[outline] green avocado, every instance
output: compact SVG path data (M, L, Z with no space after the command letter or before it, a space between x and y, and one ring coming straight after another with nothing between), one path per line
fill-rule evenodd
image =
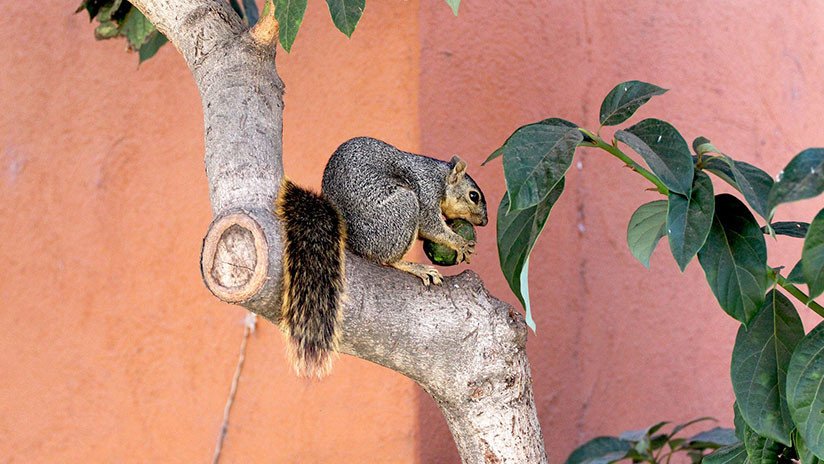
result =
M423 247L425 254L432 263L441 266L451 266L456 265L457 253L456 251L448 247L428 240L424 240ZM447 225L455 232L468 240L476 240L476 235L473 225L468 221L461 219L447 220Z

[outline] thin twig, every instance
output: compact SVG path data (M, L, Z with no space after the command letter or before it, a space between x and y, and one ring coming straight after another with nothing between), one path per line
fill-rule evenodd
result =
M224 441L228 431L229 419L231 410L237 390L245 359L246 348L249 335L255 331L257 318L256 314L249 312L246 316L243 336L240 347L238 359L231 385L229 395L226 402L224 410L223 419L212 460L212 464L218 464L219 462Z

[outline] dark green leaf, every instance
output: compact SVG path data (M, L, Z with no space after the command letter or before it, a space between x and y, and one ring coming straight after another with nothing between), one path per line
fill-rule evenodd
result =
M771 290L767 295L764 307L752 320L748 330L743 327L739 328L732 355L731 368L731 378L737 406L746 423L758 434L787 445L791 444L790 433L793 428L793 423L786 402L786 386L787 368L794 348L804 336L804 329L800 318L793 304L782 294L776 290Z
M507 145L507 143L523 129L534 125L535 124L541 124L557 126L571 127L577 127L576 125L568 121L558 118L548 118L537 123L529 124L521 127L511 134L507 139L502 146L495 150L481 165L485 165L491 161L503 155L504 149Z
M629 81L617 85L616 87L612 89L602 102L600 110L600 124L603 126L612 126L622 123L634 114L636 110L654 96L660 95L668 91L667 90L648 83L637 81Z
M555 187L539 204L523 210L507 212L509 208L509 197L506 193L499 206L497 224L497 239L501 269L510 287L525 308L527 324L535 331L536 327L531 314L528 286L528 259L535 242L542 231L552 208L564 189L564 178Z
M778 458L784 448L784 446L766 437L762 436L757 433L750 427L746 427L744 432L745 438L744 442L748 457L749 463L754 464L774 464L778 462Z
M668 442L668 438L667 434L659 434L651 437L650 442L650 446L651 450L655 451L665 446ZM675 447L679 446L678 441L681 439L677 439L671 441L672 446Z
M290 51L302 22L305 12L307 4L307 0L275 0L275 16L280 26L279 33L279 39L282 46L288 53Z
M74 13L81 12L84 8L88 11L90 21L94 19L98 14L99 10L106 4L111 2L111 0L84 0Z
M812 222L806 235L802 252L802 272L805 282L808 286L809 290L809 297L813 299L824 292L824 208L816 216Z
M743 416L741 415L740 410L736 402L733 406L734 412L734 418L735 434L738 439L742 441L744 440L744 434L745 430L748 426L744 420Z
M121 32L127 39L131 49L137 51L145 44L148 39L150 34L155 31L155 27L143 14L138 8L131 8L121 25Z
M651 169L672 192L688 195L693 181L694 164L687 143L674 127L667 122L655 119L647 119L623 131L617 131L614 137L632 148L642 156Z
M794 441L797 452L800 459L800 464L821 464L824 462L813 454L806 445L803 438L799 435L797 429L794 434Z
M737 443L739 444L724 447L705 457L702 462L704 464L744 464L747 459L747 453L743 443Z
M365 6L365 0L327 0L327 2L333 22L338 29L350 38L354 31L363 13Z
M620 434L619 438L624 440L636 442L641 440L646 437L648 437L656 432L669 423L668 421L662 421L642 429L626 431Z
M245 18L248 26L254 26L257 22L259 18L259 11L255 0L243 0L243 6L245 14Z
M760 228L747 207L731 194L716 195L716 206L713 224L705 244L698 254L699 260L712 290L722 308L735 319L747 324L762 306L768 285L766 245Z
M774 183L770 175L759 168L748 163L734 160L723 154L706 158L703 162L704 169L714 173L741 192L752 208L761 216L767 219L769 215L768 197Z
M794 157L777 177L777 180L770 192L769 199L770 210L772 211L780 204L814 197L824 191L824 148L811 148L803 151Z
M139 62L142 62L152 57L156 54L160 47L169 42L165 35L156 30L149 36L149 38L146 43L139 49Z
M701 432L693 436L688 440L692 447L708 448L719 448L736 444L740 441L735 435L735 430L729 428L715 427L709 430Z
M731 169L731 165L728 161L729 158L724 155L717 155L715 156L705 156L702 162L703 170L711 172L735 188L740 191L740 188L735 180L735 176ZM695 159L697 162L697 156Z
M230 5L235 12L239 17L244 18L244 14L242 9L240 5L237 0L229 0Z
M669 193L667 220L667 227L668 239L671 251L682 273L690 261L702 247L706 240L712 225L715 205L715 201L712 183L709 176L697 170L689 198L676 193Z
M659 241L666 233L667 208L668 202L665 200L658 200L643 205L637 209L630 219L627 232L627 242L631 252L645 267L649 268L649 261L652 254Z
M775 234L789 236L795 238L804 238L806 235L810 224L802 222L787 221L785 222L775 222L770 225L772 228ZM769 233L767 226L763 226L762 230L765 234Z
M446 2L452 10L454 15L458 17L458 12L461 0L446 0Z
M785 280L789 283L794 284L801 284L805 283L802 270L802 262L804 261L799 260L799 262L794 266Z
M511 211L524 209L538 204L555 186L565 174L569 167L576 147L582 140L582 133L573 125L565 121L559 124L557 120L548 120L519 128L505 143L503 149L503 164L508 193L511 201Z
M615 437L598 437L587 442L576 449L566 460L566 464L605 464L622 459L632 449L632 443Z
M682 424L679 424L674 427L669 436L672 437L679 433L681 431L694 424L702 422L709 421L717 422L716 418L710 417L702 417L700 418L694 419Z
M731 160L731 168L739 189L742 193L747 201L758 214L766 219L769 217L768 197L771 189L774 183L770 175L749 163Z
M824 459L824 321L816 327L797 345L790 362L787 374L787 399L789 410L801 437L806 444L809 450L819 458Z
M483 163L482 161L482 166L487 164L489 162L503 155L503 146L502 146L497 149L491 154L489 156Z

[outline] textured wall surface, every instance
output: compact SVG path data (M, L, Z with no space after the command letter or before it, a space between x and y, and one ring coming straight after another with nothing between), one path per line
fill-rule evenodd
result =
M79 1L51 1L37 8L22 2L8 3L0 22L0 238L0 443L0 463L63 462L210 462L239 350L245 310L218 302L202 284L198 266L202 238L211 219L203 160L202 117L198 93L183 60L171 46L138 68L136 55L125 53L123 41L95 42L86 14L72 14ZM280 332L265 322L250 339L224 451L224 462L393 462L413 460L417 445L417 385L383 368L352 358L341 359L332 378L322 383L297 380L286 363ZM312 1L292 55L278 57L286 86L285 169L294 180L319 187L323 164L339 142L367 132L412 149L418 149L418 3L373 2L351 42L333 28L325 4Z
M181 57L169 46L140 68L121 42L95 42L86 16L71 14L77 2L52 0L36 10L23 2L9 2L0 22L0 328L0 462L209 462L218 432L243 330L244 310L217 302L202 285L197 264L202 237L211 218L203 162L201 110L197 91ZM332 28L324 2L312 2L291 55L281 54L277 61L287 86L284 141L286 173L300 183L319 186L324 161L339 143L355 135L373 135L412 151L418 150L445 158L457 152L471 162L470 171L486 190L493 216L504 187L500 163L481 168L478 164L520 125L555 115L594 128L601 99L619 81L639 78L673 90L644 107L638 117L659 117L675 124L688 139L704 134L733 156L762 166L774 174L803 147L824 145L820 114L824 111L824 5L820 2L712 1L465 1L456 19L441 0L369 1L364 18L350 41ZM716 305L696 262L681 276L662 242L648 272L631 257L624 243L626 222L637 205L655 198L641 179L604 154L584 150L532 260L531 282L538 332L528 341L538 407L552 463L560 463L577 442L659 421L713 415L730 424L729 354L737 327ZM225 462L458 462L449 433L434 405L411 381L366 362L344 356L329 379L321 383L296 380L286 364L279 332L263 321L251 337L224 451ZM497 267L493 226L480 230L480 251L473 265L497 296L515 303ZM820 199L781 207L779 218L810 218L822 205ZM801 243L785 240L774 246L773 265L794 264Z

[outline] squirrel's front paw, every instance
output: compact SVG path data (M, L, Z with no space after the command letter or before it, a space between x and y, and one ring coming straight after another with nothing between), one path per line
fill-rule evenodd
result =
M391 264L391 266L419 277L423 281L424 285L428 286L431 284L439 285L443 283L443 278L440 272L433 267L417 263L412 263L404 261L399 261Z
M476 242L473 240L465 240L456 248L457 256L457 263L465 262L469 265L471 255L475 252L475 248Z

